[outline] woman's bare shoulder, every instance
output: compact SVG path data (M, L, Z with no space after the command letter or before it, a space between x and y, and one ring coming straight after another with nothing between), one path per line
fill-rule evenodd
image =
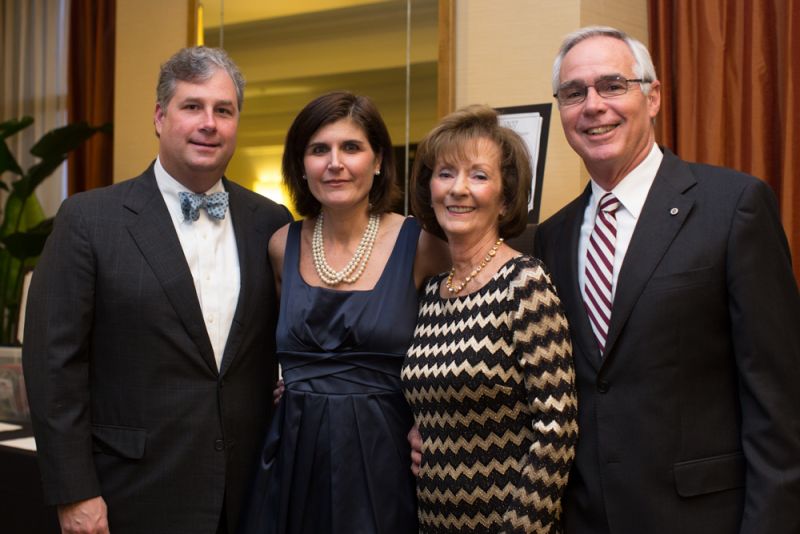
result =
M291 223L287 223L275 231L270 238L268 246L270 255L278 251L282 254L285 247L288 236L289 227Z

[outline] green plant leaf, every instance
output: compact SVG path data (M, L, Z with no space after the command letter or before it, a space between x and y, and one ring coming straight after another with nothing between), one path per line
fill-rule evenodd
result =
M7 250L0 247L0 272L5 278L5 284L0 285L5 290L0 290L2 308L5 312L0 331L0 343L7 345L13 343L16 330L17 314L21 292L22 278L21 274L26 268L34 266L37 258L30 258L22 262L12 257Z
M0 228L0 237L5 237L18 231L25 231L30 230L39 224L45 218L44 213L38 200L35 196L23 198L14 191L8 197L5 205L3 222Z
M30 153L45 160L57 157L65 157L67 153L77 148L93 135L98 132L110 133L112 130L111 124L107 123L96 127L90 126L84 121L80 121L53 130L44 135L31 149Z
M67 157L67 153L60 156L51 156L30 167L25 175L18 180L12 183L12 191L24 199L32 195L35 189L62 164Z
M67 157L68 153L81 145L93 135L98 132L111 132L111 127L110 123L95 127L90 126L85 122L77 122L51 131L46 134L31 148L30 153L42 159L41 161L29 168L23 177L12 185L14 193L19 195L23 199L29 197L40 184L61 165Z
M12 194L9 198L13 197L12 203L15 219L20 219L20 227L28 229L18 232L14 232L0 239L0 310L4 310L0 331L0 343L6 344L13 343L22 281L22 274L26 268L34 266L52 227L53 219L44 219L42 209L35 195L23 203L20 199ZM7 223L9 219L7 216L3 226L14 226Z
M48 219L30 231L20 232L16 232L4 237L0 238L0 243L3 244L10 255L15 258L21 260L28 258L38 257L41 253L52 228L52 219Z
M52 231L54 225L55 217L51 217L42 220L37 224L28 228L28 232L37 234L42 233L48 236Z
M36 234L25 232L18 232L4 238L0 238L0 240L6 248L11 256L20 260L31 257L36 257L40 255L47 239L49 235L42 233Z
M25 116L20 119L12 119L0 123L0 139L5 139L21 130L26 128L32 124L35 120L30 116Z
M13 119L0 123L0 140L3 140L0 144L0 174L9 171L21 176L24 173L5 142L5 139L21 130L26 128L33 123L33 117L27 116L20 119ZM0 182L5 190L9 190L7 186L4 182Z
M22 175L23 172L13 155L8 148L4 140L0 145L0 174L7 171L13 172L18 175Z
M45 219L40 203L33 193L38 185L48 177L66 158L68 153L78 147L98 131L111 132L111 125L107 124L97 127L92 127L85 123L77 123L56 129L44 135L29 152L41 159L24 174L3 140L9 136L30 125L34 120L26 116L22 119L0 123L0 167L3 172L8 171L16 172L21 178L12 183L11 193L7 196L0 227L0 343L7 344L13 342L23 269L34 266L52 228L53 219ZM4 183L0 188L9 189Z
M6 277L5 295L4 296L0 290L0 298L2 298L4 307L11 300L13 300L15 293L15 288L13 288L13 282L17 275L20 264L19 260L13 258L5 248L0 248L0 274Z

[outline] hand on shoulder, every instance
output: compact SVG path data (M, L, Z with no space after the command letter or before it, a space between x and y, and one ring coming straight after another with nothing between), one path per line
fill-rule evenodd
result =
M414 267L414 275L416 287L421 288L425 281L432 276L441 273L450 269L451 265L451 258L449 249L447 243L441 239L423 229L420 234Z

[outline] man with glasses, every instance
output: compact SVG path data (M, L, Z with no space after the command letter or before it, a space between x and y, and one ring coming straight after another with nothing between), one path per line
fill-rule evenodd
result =
M578 381L580 440L563 505L566 533L663 534L800 533L800 346L800 299L773 193L762 181L729 169L685 162L655 143L653 122L659 110L661 88L646 46L615 29L590 26L566 37L553 66L553 86L565 135L586 166L592 181L580 196L540 226L536 238L537 255L549 266L569 320Z

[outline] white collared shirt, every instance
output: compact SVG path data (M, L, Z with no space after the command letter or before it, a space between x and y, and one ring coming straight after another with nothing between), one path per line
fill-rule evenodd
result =
M636 225L657 172L663 158L663 154L654 142L651 150L644 160L615 186L611 191L620 202L620 207L616 213L617 233L612 281L612 302L616 293L618 276ZM592 178L591 183L592 193L585 211L580 236L578 252L578 270L580 287L585 299L585 275L586 253L590 236L595 223L596 214L600 200L607 193Z
M205 209L201 209L198 220L192 222L184 221L178 193L183 191L190 192L186 187L170 176L157 158L154 168L157 184L169 211L191 272L217 365L219 369L238 300L241 280L238 253L230 209L226 212L225 219L219 220L209 217ZM225 191L221 179L209 189L206 194Z

